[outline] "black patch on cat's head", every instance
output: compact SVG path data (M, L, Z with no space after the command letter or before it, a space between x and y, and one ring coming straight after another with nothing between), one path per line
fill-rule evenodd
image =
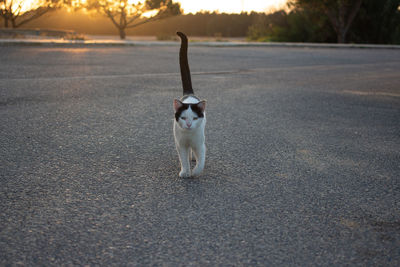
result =
M198 105L200 104L189 104L193 112L195 112L199 118L203 118L204 116L204 112Z
M204 116L204 112L198 106L198 104L190 104L182 103L182 106L176 111L175 116L176 121L179 121L179 119L183 111L187 110L190 107L193 112L197 114L196 115L200 118L203 118Z

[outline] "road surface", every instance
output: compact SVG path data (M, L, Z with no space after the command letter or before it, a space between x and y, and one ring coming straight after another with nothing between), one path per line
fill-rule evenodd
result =
M306 266L355 265L400 266L400 50L283 48L275 47L189 47L189 58L195 92L207 101L207 159L204 173L199 178L183 179L178 177L179 163L172 135L173 110L172 99L181 95L177 45L154 47L2 46L0 52L0 265L53 266L65 265L96 266L141 266L154 265L177 266Z

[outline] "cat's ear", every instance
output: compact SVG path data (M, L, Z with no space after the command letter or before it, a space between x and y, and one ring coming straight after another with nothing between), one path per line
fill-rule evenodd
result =
M204 100L202 101L200 101L197 105L197 106L203 113L205 111L206 105L206 101Z
M175 112L177 112L179 108L183 106L183 104L180 100L176 99L174 99L174 103L173 104Z

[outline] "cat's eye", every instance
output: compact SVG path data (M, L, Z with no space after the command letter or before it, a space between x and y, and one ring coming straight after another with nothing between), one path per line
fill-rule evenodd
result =
M193 120L197 120L198 118L199 117L194 117Z
M181 117L182 120L186 120L186 117Z

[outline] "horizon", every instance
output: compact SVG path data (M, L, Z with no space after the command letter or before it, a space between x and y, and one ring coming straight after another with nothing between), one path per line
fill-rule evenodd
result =
M204 0L200 2L191 0L179 0L174 2L180 3L183 14L187 14L207 11L212 12L234 14L245 12L270 12L268 11L284 8L288 0L266 0L262 1L256 0ZM28 10L32 8L38 0L25 0L22 4L22 10ZM135 0L128 0L128 2L138 2ZM85 2L85 0L81 0L81 2ZM17 2L15 5L21 4Z

